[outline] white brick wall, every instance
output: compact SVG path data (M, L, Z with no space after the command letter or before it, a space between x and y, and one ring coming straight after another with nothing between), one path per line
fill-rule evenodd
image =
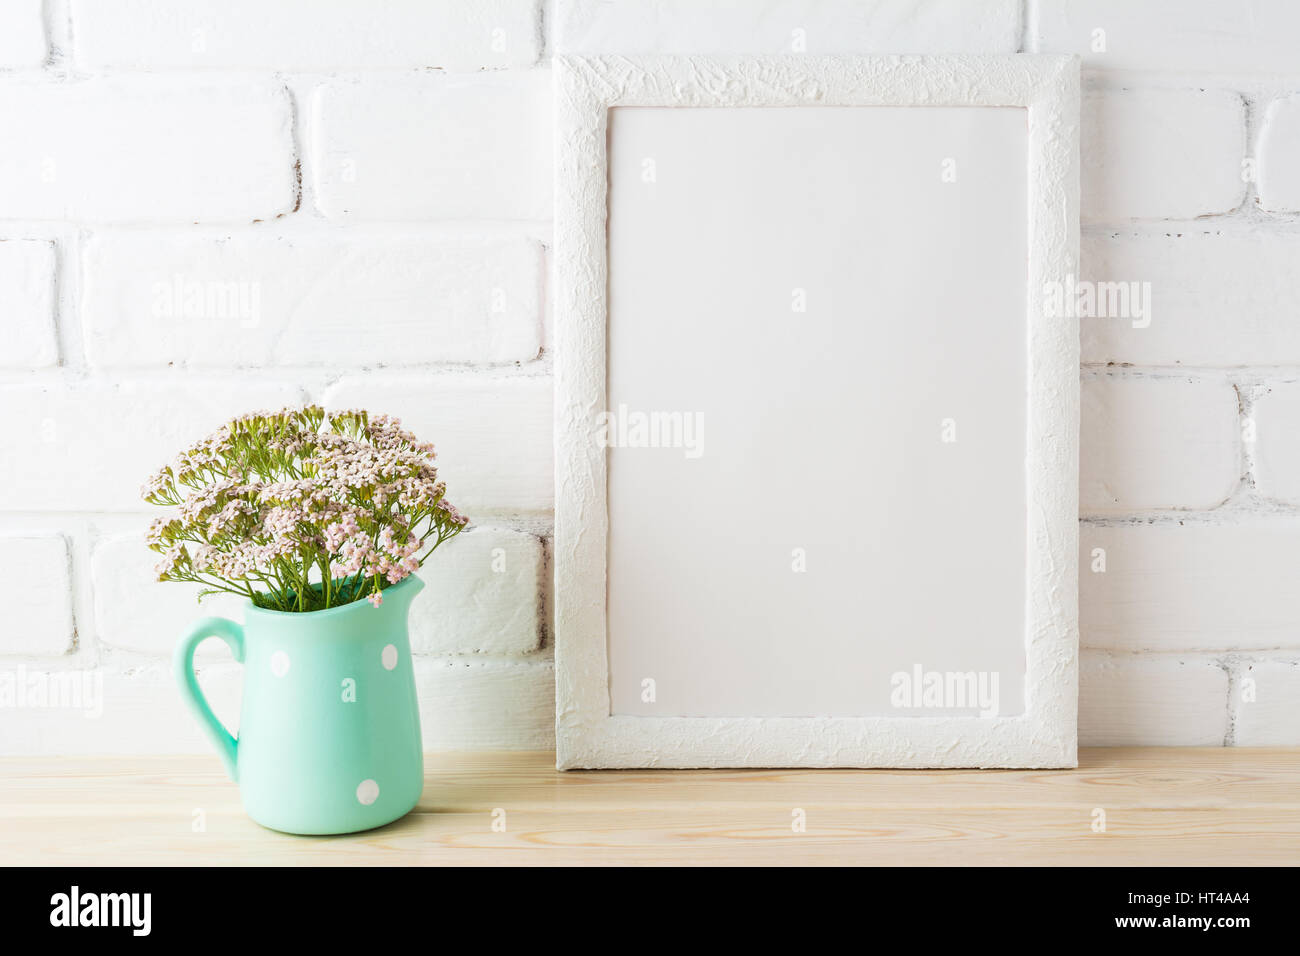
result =
M0 385L0 418L6 422L6 440L23 453L0 456L0 511L138 511L144 508L138 490L149 473L169 461L177 451L206 434L235 414L300 402L299 388L246 381L170 377L166 382L125 380L116 382L19 384Z
M163 658L168 656L179 637L196 617L211 615L225 616L242 622L244 601L233 595L212 595L199 604L200 585L157 581L153 568L159 556L140 545L146 524L140 523L129 532L113 534L93 542L91 564L94 604L95 638L104 647L135 651ZM199 647L199 663L230 658L229 652L222 641L212 639Z
M1230 212L1241 203L1245 195L1241 164L1245 154L1245 112L1242 97L1225 90L1139 90L1123 89L1092 93L1083 98L1082 181L1082 214L1084 221L1105 223L1138 219L1169 220L1191 219Z
M1233 706L1235 743L1240 746L1293 746L1300 737L1300 715L1295 704L1300 695L1300 658L1289 660L1262 661L1244 665L1234 690Z
M538 536L500 528L475 528L445 543L419 574L427 584L412 606L411 635L413 653L521 656L539 650L542 640L543 548Z
M1280 73L1296 70L1294 36L1300 28L1300 12L1290 0L1252 0L1247 4L1218 0L1038 0L1029 4L1029 49L1040 52L1068 52L1080 54L1089 69L1103 70L1164 71L1219 73Z
M1081 744L1300 744L1300 702L1295 675L1300 653L1300 603L1293 596L1300 534L1300 245L1295 216L1300 207L1300 121L1292 94L1300 85L1293 38L1300 25L1300 6L1283 0L1257 0L1246 6L1214 0L1026 0L1024 50L1081 54L1085 81L1082 278L1090 281L1150 283L1150 322L1129 316L1081 318L1084 383L1081 460ZM1259 687L1254 703L1242 697L1252 675ZM1106 570L1095 572L1096 553L1104 553Z
M604 0L563 0L556 11L555 40L558 53L660 53L857 53L1016 52L1020 42L1021 10L1016 0L982 0L977 5L961 0L788 0L722 0L716 4L694 0L637 0L615 4Z
M8 0L0 9L0 68L8 69L39 66L47 56L47 45L42 10L43 0Z
M540 23L536 3L519 0L312 0L308 17L300 0L72 0L75 61L83 68L167 69L248 69L311 71L371 69L438 68L451 71L530 66L539 57Z
M542 637L540 611L542 545L536 535L506 529L479 526L446 543L419 574L428 585L413 602L410 623L413 650L418 654L526 655L539 649ZM156 582L153 569L158 556L141 546L143 524L127 532L108 535L93 543L91 567L97 640L105 646L166 657L190 620L201 613L226 616L242 621L244 601L233 595L214 595L197 604L199 585ZM200 647L199 662L228 656L221 641L209 641ZM31 539L4 539L4 553L17 557ZM47 622L41 634L53 633Z
M1259 154L1259 183L1260 205L1268 211L1286 213L1300 212L1300 97L1294 95L1272 101L1266 109L1260 137Z
M1231 0L751 0L318 0L9 0L0 14L0 413L8 424L0 469L0 574L29 583L0 632L0 666L101 681L101 718L48 709L6 713L0 750L34 752L207 750L181 707L165 660L176 637L197 614L192 589L155 583L139 536L151 514L136 498L140 480L175 449L240 410L306 400L391 410L437 444L445 477L476 526L432 560L411 618L426 744L431 747L550 747L553 721L548 544L552 501L550 323L546 255L552 211L549 56L557 52L1076 52L1085 58L1083 280L1150 282L1152 319L1083 318L1081 741L1086 744L1300 744L1300 602L1294 597L1300 529L1300 67L1294 55L1300 4L1255 0L1247 15ZM240 670L217 641L200 652L201 677L223 717L236 721ZM239 616L238 602L214 602L207 611Z
M1080 537L1081 632L1084 646L1126 652L1201 650L1223 652L1245 649L1265 650L1293 643L1300 606L1300 519L1271 521L1258 520L1229 523L1132 523L1083 526Z
M549 219L551 189L549 76L546 70L469 79L450 79L434 76L406 80L334 83L323 86L314 93L312 153L318 207L325 216L342 221L385 220Z
M55 249L51 242L37 240L0 240L0 314L3 318L6 335L0 346L0 365L9 368L44 368L58 363L58 349L55 322Z
M0 655L59 655L70 649L73 641L73 625L68 552L65 538L56 534L0 535L0 574L12 599L0 637Z
M1165 509L1210 509L1226 501L1241 479L1237 393L1226 383L1185 378L1088 378L1083 382L1081 420L1080 508L1083 515L1116 514Z
M1229 679L1226 670L1213 661L1176 655L1143 656L1085 653L1081 655L1079 729L1081 744L1096 746L1217 746L1225 742L1229 731L1228 704Z
M1292 381L1269 384L1255 400L1253 418L1255 422L1258 448L1255 453L1257 487L1260 493L1268 498L1281 500L1292 506L1300 506L1300 441L1296 440L1300 432L1300 383Z
M146 368L175 365L214 367L335 366L341 354L362 365L528 362L537 358L541 346L543 257L540 246L532 240L448 241L421 236L347 231L308 236L244 231L180 238L169 232L106 231L89 239L84 250L82 304L87 360L93 366Z
M117 76L73 82L0 78L0 128L4 129L6 146L0 157L0 208L8 218L89 222L221 222L269 219L292 210L296 201L292 135L292 105L284 89L272 80L194 79L181 77Z
M1110 229L1084 238L1081 250L1081 273L1094 282L1150 282L1152 306L1149 322L1127 318L1084 318L1081 323L1084 363L1118 363L1145 366L1221 367L1279 365L1300 365L1300 325L1294 318L1300 311L1300 234L1192 224L1157 233L1139 233Z
M350 376L323 391L323 402L329 408L363 407L386 410L401 417L406 426L435 443L440 474L455 494L454 500L470 515L549 513L553 500L551 420L552 383L549 377L454 374L419 376Z

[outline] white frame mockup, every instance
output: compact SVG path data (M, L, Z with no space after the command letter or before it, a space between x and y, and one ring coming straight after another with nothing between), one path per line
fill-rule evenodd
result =
M554 239L556 506L554 538L554 610L557 693L557 767L562 768L782 767L1070 767L1076 765L1078 652L1077 599L1079 336L1077 319L1045 314L1043 288L1078 273L1079 67L1074 57L1023 55L916 56L560 57L554 61L556 214ZM1027 453L1025 713L1012 717L647 717L610 715L607 630L607 450L591 439L606 408L608 118L611 107L976 106L1027 108L1028 121Z

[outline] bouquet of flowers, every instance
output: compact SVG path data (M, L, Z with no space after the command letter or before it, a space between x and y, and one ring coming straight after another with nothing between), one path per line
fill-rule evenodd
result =
M287 612L316 611L365 599L379 607L383 589L414 573L437 547L463 529L469 521L445 497L445 484L438 480L433 447L400 428L400 420L359 410L329 412L316 406L240 416L184 452L154 475L141 490L147 503L175 508L173 516L155 519L147 535L148 545L163 556L156 568L160 580L197 582L206 586L202 594L225 591L248 597L258 607Z

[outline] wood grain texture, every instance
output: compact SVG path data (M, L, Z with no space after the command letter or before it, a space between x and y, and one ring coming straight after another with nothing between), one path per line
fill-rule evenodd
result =
M424 795L416 811L388 827L362 834L322 838L294 837L263 829L243 815L236 787L224 778L215 757L7 758L0 760L0 846L5 864L56 865L448 865L899 864L1273 865L1300 864L1300 751L1292 749L1085 749L1077 771L742 770L556 772L550 752L428 754ZM1094 808L1106 810L1106 832L1092 832ZM792 811L805 810L807 831L792 831ZM493 832L493 810L505 810L506 830ZM193 832L194 811L203 810L206 830Z

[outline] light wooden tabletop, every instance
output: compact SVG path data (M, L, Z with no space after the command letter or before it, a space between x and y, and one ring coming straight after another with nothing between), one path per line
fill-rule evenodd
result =
M416 811L392 825L366 833L326 838L288 836L261 828L242 814L236 787L225 779L215 757L0 758L0 862L7 864L108 865L231 864L462 864L926 864L1239 865L1300 863L1300 749L1087 749L1073 771L659 771L557 772L548 753L448 753L427 755L425 793Z

